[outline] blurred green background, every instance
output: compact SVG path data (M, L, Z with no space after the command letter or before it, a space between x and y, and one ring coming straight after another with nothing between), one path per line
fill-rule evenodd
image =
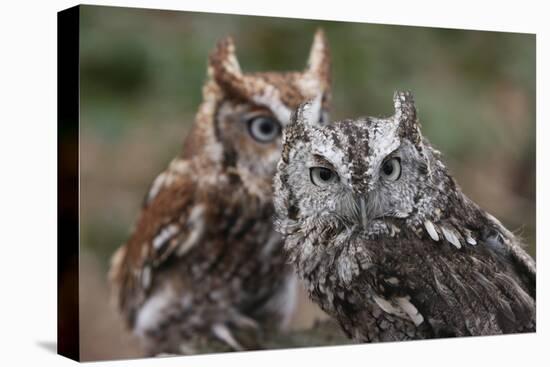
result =
M414 92L425 136L440 150L465 193L525 239L530 253L535 256L535 35L320 21L108 7L81 6L80 52L81 68L81 204L82 287L83 357L89 359L136 355L135 344L128 343L116 324L116 315L105 316L103 304L108 304L105 277L110 256L127 238L149 184L179 151L201 99L201 87L205 79L207 55L221 36L232 35L236 42L238 57L243 71L295 70L304 68L315 28L323 27L331 45L333 64L333 119L366 115L391 115L393 90L408 89Z

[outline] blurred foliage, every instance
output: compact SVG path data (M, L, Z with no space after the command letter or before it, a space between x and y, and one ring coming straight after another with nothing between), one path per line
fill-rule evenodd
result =
M103 267L114 250L126 239L148 185L179 150L201 98L201 87L205 79L207 55L220 37L231 35L235 38L239 60L244 71L291 70L304 68L314 30L323 27L330 41L333 58L333 118L392 114L392 94L395 89L408 89L414 92L425 134L444 154L453 172L466 193L502 220L509 227L520 232L530 245L530 253L535 254L535 35L275 18L106 7L81 6L81 149L82 168L81 237L83 246L98 256Z

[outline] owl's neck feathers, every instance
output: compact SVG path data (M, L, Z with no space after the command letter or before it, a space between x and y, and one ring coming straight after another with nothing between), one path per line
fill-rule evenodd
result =
M433 149L427 140L422 139L422 151L427 163L427 170L425 178L418 190L414 208L404 220L406 226L419 236L427 235L434 241L444 241L458 248L467 245L475 246L482 235L481 229L491 226L491 222L484 211L464 194L441 160L440 154L437 150Z

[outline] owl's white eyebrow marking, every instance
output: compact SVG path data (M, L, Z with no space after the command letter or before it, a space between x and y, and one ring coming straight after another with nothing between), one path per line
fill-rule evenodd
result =
M262 94L253 96L252 99L257 104L268 107L277 118L282 125L283 123L283 127L289 123L292 112L281 100L279 90L271 85L267 85L264 90Z
M322 128L314 130L312 135L313 141L311 153L322 157L329 161L335 168L338 168L338 172L340 176L345 182L351 181L350 164L346 162L344 153L336 145L333 137L330 132Z

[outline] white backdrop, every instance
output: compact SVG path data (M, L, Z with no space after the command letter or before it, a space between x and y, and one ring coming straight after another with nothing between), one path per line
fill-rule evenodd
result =
M0 63L1 113L0 154L0 246L3 252L0 256L0 364L5 366L18 365L40 366L69 365L71 361L55 354L56 324L56 12L77 4L73 1L4 1L0 14ZM481 365L517 366L540 365L549 360L549 316L546 266L549 260L545 247L550 238L547 224L549 203L549 176L547 172L550 145L544 144L544 139L550 137L548 124L550 120L549 108L543 102L550 103L548 70L550 66L548 13L543 1L516 1L507 6L501 1L458 1L454 3L398 0L373 2L340 0L336 2L262 1L153 0L145 1L88 1L89 4L112 5L305 18L358 21L362 22L537 33L537 187L538 331L536 335L473 338L337 347L313 348L282 351L236 353L219 355L157 359L153 362L158 366L221 365L255 366L262 365L354 365L369 366L390 365L454 366ZM100 362L98 366L124 365L151 366L150 359L118 362Z

